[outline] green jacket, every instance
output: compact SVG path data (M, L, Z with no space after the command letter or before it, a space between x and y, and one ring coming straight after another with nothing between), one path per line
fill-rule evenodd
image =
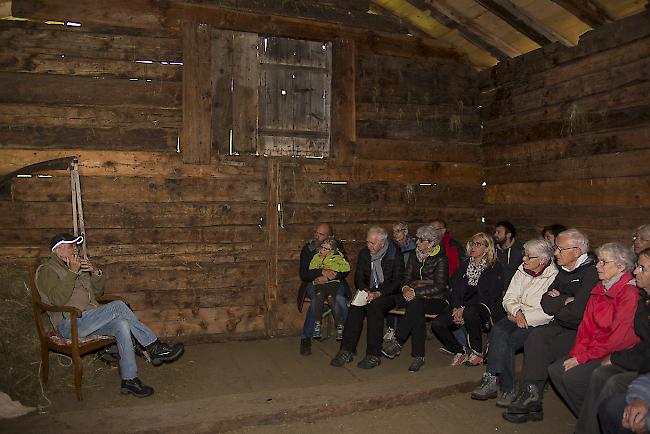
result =
M316 253L313 257L309 265L309 270L316 269L329 269L337 273L342 272L346 272L350 271L350 265L340 252L337 251L330 255L324 257L319 254L321 253Z
M50 259L38 268L36 274L36 285L42 300L46 303L58 306L71 306L83 311L92 309L98 306L96 298L103 294L105 279L103 275L97 276L87 272L72 273L65 263L52 252ZM56 329L60 322L69 316L67 313L53 312L47 314Z

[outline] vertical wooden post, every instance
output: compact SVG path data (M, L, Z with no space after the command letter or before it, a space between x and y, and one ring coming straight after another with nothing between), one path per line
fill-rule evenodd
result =
M265 318L266 332L267 336L273 336L277 333L278 327L277 309L278 303L278 249L279 227L278 216L280 165L278 159L268 159L267 184L268 188L266 222L267 220L267 283L265 293Z
M183 28L183 125L181 143L181 152L183 163L206 164L210 163L212 134L212 91L211 68L211 36L209 27L205 24L184 23Z
M333 42L332 71L332 94L333 98L331 118L332 122L332 142L337 163L345 165L351 164L354 156L354 148L356 140L356 97L355 93L356 49L354 41L346 39L338 39Z

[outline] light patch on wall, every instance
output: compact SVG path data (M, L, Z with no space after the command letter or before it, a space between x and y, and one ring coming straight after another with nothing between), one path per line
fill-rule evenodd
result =
M177 141L176 152L179 153L181 152L180 147L180 139L181 138L177 137Z
M40 174L39 173L38 178L51 178L54 176L50 175L46 175Z
M67 23L66 21L66 26L73 27L81 27L82 25L81 23L77 22L68 21Z
M47 20L49 21L45 21L45 24L50 25L65 25L65 22L52 20Z
M283 96L286 95L287 95L287 91L283 89L282 88L281 93Z
M18 178L32 178L32 175L30 174L19 174L15 176Z
M334 207L335 206L334 203L328 203L328 207Z
M431 186L434 184L430 183L419 183L419 186Z
M152 60L135 60L135 63L150 64L154 63L153 62Z
M140 79L136 78L129 78L129 81L137 81Z
M324 159L324 157L322 155L318 156L311 155L307 155L303 158L310 159Z
M268 39L266 36L263 41L264 47L264 52L267 52L268 46Z
M324 181L318 181L320 185L321 184L338 185L346 185L349 183L346 181L326 181L322 180Z
M485 223L486 222L486 218L485 217L481 217L481 223Z
M169 62L169 65L183 65L183 62L173 61L175 62Z
M481 185L482 187L486 187L487 186L487 182L485 181L483 181Z

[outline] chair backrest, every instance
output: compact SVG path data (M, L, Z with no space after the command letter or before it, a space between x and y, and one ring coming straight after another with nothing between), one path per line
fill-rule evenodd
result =
M47 339L47 334L44 323L43 316L46 312L45 307L42 302L35 282L37 267L36 265L32 265L29 270L29 283L25 283L26 288L30 291L36 326L39 337L42 341Z

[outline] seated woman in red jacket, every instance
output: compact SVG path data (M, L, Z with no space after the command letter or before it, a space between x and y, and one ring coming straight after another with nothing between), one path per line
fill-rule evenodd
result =
M639 299L639 294L634 277L631 273L635 266L635 256L629 248L617 243L606 243L597 250L598 261L596 267L600 281L593 289L582 320L579 327L574 345L568 356L548 367L551 381L570 409L576 416L580 413L592 372L601 365L611 363L609 358L612 353L628 349L637 344L641 339L635 334L633 322Z

